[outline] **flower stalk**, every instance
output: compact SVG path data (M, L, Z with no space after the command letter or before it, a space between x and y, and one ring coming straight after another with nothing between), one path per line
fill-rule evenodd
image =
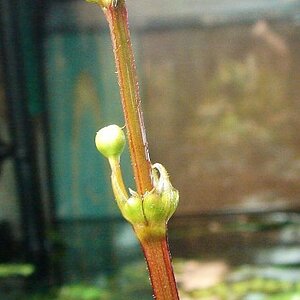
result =
M124 184L120 167L120 156L124 147L121 136L116 134L116 145L112 139L102 139L102 133L98 132L96 138L96 144L99 151L108 158L111 169L111 181L116 201L125 219L130 222L141 244L147 263L155 300L179 300L167 239L167 223L177 207L179 196L177 192L170 183L168 174L163 166L159 164L151 165L142 111L135 63L129 31L127 10L125 0L89 0L96 3L102 8L109 25L117 71L122 104L132 165L137 191L129 190L129 196ZM113 152L114 146L117 151ZM107 136L112 136L109 132Z
M142 194L149 191L153 188L151 176L151 164L148 152L148 145L146 139L146 135L141 107L141 101L138 84L134 57L132 49L130 34L128 24L128 18L126 6L124 0L111 0L109 5L101 6L108 22L112 39L113 49L116 65L123 110L127 132L128 141L131 157L133 170L138 192Z
M130 197L128 194L123 179L120 164L120 157L124 149L125 143L125 137L121 128L116 125L111 125L101 129L96 135L95 141L98 149L108 160L111 168L111 181L116 201L121 212L125 219L132 224L134 230L141 244L147 263L151 281L153 288L155 299L174 300L179 299L172 267L167 240L167 222L177 208L179 197L178 191L171 184L167 171L161 164L157 163L151 166L152 177L154 186L151 191L147 191L142 195L130 189Z

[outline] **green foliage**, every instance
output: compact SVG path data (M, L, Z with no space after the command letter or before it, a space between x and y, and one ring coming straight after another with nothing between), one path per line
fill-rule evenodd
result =
M109 294L104 290L91 286L81 284L77 284L75 285L71 285L62 287L59 292L58 295L58 300L100 300L98 299L104 300L109 299Z
M299 300L300 298L300 291L296 292L283 293L279 294L270 296L263 300Z
M29 264L0 264L0 278L6 278L18 276L25 277L27 277L33 274L34 272L34 266Z
M118 286L118 294L115 294L113 299L120 300L120 299L141 300L152 300L151 294L151 288L149 285L149 280L148 276L145 271L146 267L144 261L140 259L140 261L133 262L124 266L118 273L116 282Z
M111 299L111 295L107 290L98 288L94 286L86 284L74 284L72 285L65 285L58 289L53 289L49 291L42 293L36 293L29 295L24 296L21 300L107 300Z

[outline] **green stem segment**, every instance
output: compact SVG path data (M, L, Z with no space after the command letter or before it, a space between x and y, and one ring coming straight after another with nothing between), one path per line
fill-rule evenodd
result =
M141 101L139 91L134 58L132 48L128 23L127 9L124 0L119 0L103 9L110 28L117 71L123 109L127 131L128 141L131 157L133 170L138 192L141 195L153 188L151 176L151 164L149 156L145 130L141 108Z
M117 184L119 191L115 191L114 189L114 194L117 195L122 195L122 202L126 202L129 197L128 196L127 192L123 179L122 172L120 166L120 158L111 157L110 159L109 157L109 162L112 172L111 178L113 190L116 186L114 183L114 181L118 183ZM119 206L119 202L117 200L117 202Z

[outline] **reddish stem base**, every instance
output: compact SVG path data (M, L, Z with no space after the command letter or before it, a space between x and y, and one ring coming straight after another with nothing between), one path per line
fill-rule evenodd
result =
M155 299L164 300L179 300L179 297L175 279L171 259L171 257L168 246L167 238L164 234L164 236L160 237L140 239L141 244L148 267L151 282L153 289Z

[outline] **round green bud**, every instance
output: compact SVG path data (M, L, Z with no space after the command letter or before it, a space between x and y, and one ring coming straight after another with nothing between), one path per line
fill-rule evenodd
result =
M95 138L95 143L97 148L104 156L108 158L113 157L120 156L124 149L126 141L125 139L125 135L123 131L119 126L115 125L110 125L108 126L103 128L98 131Z
M171 189L167 190L160 194L159 194L154 190L144 195L144 199L143 203L144 211L147 221L156 223L157 222L161 222L166 223L174 213L177 207L179 198L179 192L172 187Z
M145 221L143 209L142 200L140 197L136 196L131 196L121 208L122 213L125 219L134 225L141 224L143 224Z
M157 193L155 192L157 191L153 190L144 195L144 198L143 205L145 216L148 222L153 223L160 222L158 223L165 222L166 222L168 216L169 210L169 205L166 201L162 201L161 196L161 195Z

